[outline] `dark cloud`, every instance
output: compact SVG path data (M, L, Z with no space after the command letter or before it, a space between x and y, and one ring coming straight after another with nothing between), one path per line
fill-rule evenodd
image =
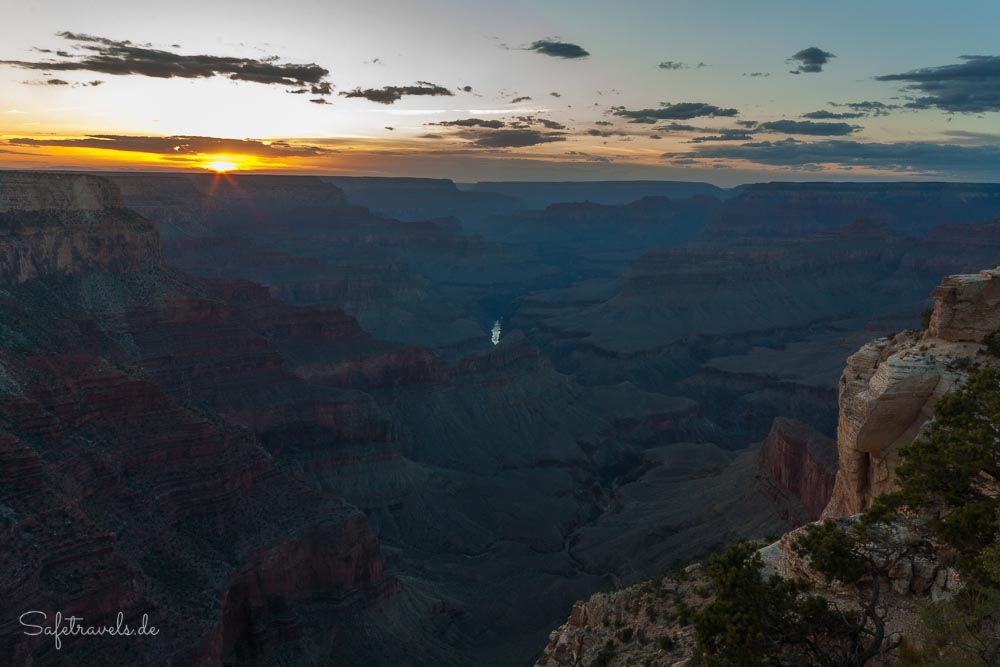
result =
M561 96L562 95L558 92L550 92L549 95L556 98L560 98Z
M956 143L969 145L1000 144L1000 134L994 133L955 130L952 130L941 133L951 139Z
M799 51L789 58L788 61L794 64L798 64L797 69L790 72L794 74L807 73L817 73L823 71L823 66L828 63L829 59L836 57L834 54L812 46Z
M458 135L471 141L473 146L484 148L507 148L526 147L540 144L565 141L564 133L556 132L543 132L531 129L502 129L498 130L468 130Z
M95 80L84 82L72 82L57 78L51 78L39 80L30 80L22 81L24 85L47 86L65 86L74 88L89 87L96 87L104 84L105 82L101 80Z
M771 73L767 72L744 72L742 76L757 77L769 77Z
M134 75L158 78L204 78L223 77L236 81L243 81L300 88L311 87L313 94L329 94L328 70L316 64L279 63L277 57L258 59L203 55L184 55L134 44L127 40L120 41L81 33L61 32L57 36L73 42L77 53L55 52L62 60L27 61L3 60L0 64L26 69L50 71L83 71L114 75Z
M417 138L424 139L445 139L444 135L433 133L428 133L417 136Z
M609 157L597 155L579 151L568 151L564 155L580 158L587 161L594 162L605 162L603 163L613 162L613 159Z
M839 113L826 110L817 110L817 111L805 113L800 116L803 118L818 120L835 120L839 119L844 120L861 118L866 116L866 113L856 112L845 112Z
M659 63L658 67L661 69L670 70L676 70L696 68L697 69L707 67L706 63L700 62L693 66L685 62L677 61L664 61Z
M655 130L673 133L700 133L704 135L691 138L687 143L702 143L718 141L746 141L754 138L747 129L739 128L714 128L673 122L656 127ZM757 124L751 121L740 123L746 126L753 126Z
M608 121L597 121L596 120L595 125L602 126L609 126L613 125L613 123Z
M547 39L535 41L527 50L532 50L548 56L569 59L585 58L591 54L576 44Z
M824 136L845 136L862 129L862 127L841 122L822 122L786 120L763 122L756 127L757 131L775 132L789 134Z
M489 119L471 118L437 122L427 124L436 126L466 128L472 128L476 127L497 130L504 128L513 129L528 129L533 126L539 125L550 130L559 130L566 129L565 125L552 120L531 116L518 116L512 121L505 121L497 119Z
M332 85L328 82L321 82L310 86L310 93L316 95L328 95L332 94Z
M710 132L715 130L707 128L700 127L688 124L674 123L658 126L655 130L674 132Z
M527 101L531 101L533 99L529 96L520 96L513 99L512 99L510 103L514 104Z
M473 88L469 85L465 85L458 89L464 92L469 93L473 92Z
M586 136L602 137L605 138L615 136L629 136L626 132L619 130L603 130L596 128L592 128L585 131Z
M505 122L500 120L494 119L487 120L476 118L463 119L430 123L430 125L453 127L481 127L493 129L498 129L505 126Z
M752 140L753 136L744 130L730 129L721 129L717 134L708 136L701 136L690 139L688 143L701 143L727 141L745 141Z
M453 138L465 140L477 148L517 148L546 143L565 141L564 125L555 121L528 115L516 116L509 120L472 118L443 121L427 124L452 129L447 135L431 134L422 138Z
M6 144L20 146L55 146L85 148L95 148L131 152L187 156L216 153L229 153L267 157L308 157L328 154L333 151L316 146L293 144L279 141L266 143L260 141L194 136L177 136L159 137L116 135L90 135L83 138L71 139L12 138L7 140Z
M700 158L745 160L760 164L801 168L814 168L820 165L831 164L849 167L863 167L897 171L912 171L942 173L985 172L1000 173L1000 145L964 146L926 142L882 143L865 143L847 140L827 140L815 142L804 142L789 138L779 141L750 143L737 146L725 145L702 145L688 153L665 153L663 157L685 159Z
M330 105L331 103L327 100L324 98L314 98L309 100L312 103L322 105Z
M340 92L340 95L349 98L363 98L373 102L387 105L392 104L406 95L419 96L453 96L452 92L446 88L429 82L419 81L414 86L386 86L379 89L366 89L356 88L351 91Z
M566 126L558 122L549 119L532 116L518 116L517 120L528 125L541 125L546 128L556 130L566 129Z
M738 125L747 128L753 128L758 125L758 121L748 120L738 120L734 122Z
M889 115L890 111L901 108L898 105L888 104L882 102L865 100L860 102L846 103L827 102L830 106L850 109L856 112L862 113L868 116L884 116Z
M1000 111L1000 56L965 55L960 57L961 63L913 70L907 72L874 77L879 81L902 82L906 84L904 90L917 96L905 105L909 108L922 109L935 108L950 112L963 113L975 113Z
M654 123L659 120L685 120L700 117L735 116L739 112L734 108L723 108L710 104L698 102L682 102L673 104L663 103L659 108L651 109L629 110L622 107L613 107L613 113L618 116L628 118L634 123Z

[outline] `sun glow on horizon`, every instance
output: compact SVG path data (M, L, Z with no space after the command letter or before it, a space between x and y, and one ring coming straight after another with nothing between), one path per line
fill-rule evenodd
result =
M214 159L206 161L202 164L205 168L213 171L217 173L225 173L239 169L239 164L230 160L218 159Z

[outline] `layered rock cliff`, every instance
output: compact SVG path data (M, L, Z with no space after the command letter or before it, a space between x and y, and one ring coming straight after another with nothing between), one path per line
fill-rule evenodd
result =
M774 483L776 492L773 498L776 502L785 503L788 497L800 503L805 511L805 518L812 520L819 518L831 498L837 467L837 453L835 441L800 422L779 417L775 419L771 430L760 450L761 463ZM789 513L795 512L790 506Z
M977 363L995 363L992 358L983 354L981 343L986 336L1000 329L1000 271L989 270L974 274L948 276L932 293L935 303L928 327L924 332L909 331L868 343L849 358L840 382L838 435L837 442L840 465L833 495L823 515L833 517L855 514L869 506L874 497L893 488L900 457L899 450L919 436L928 425L937 399L952 390L966 377L968 369Z
M105 179L86 174L31 172L0 171L0 212L13 211L65 210L84 211L100 211L124 206L121 194L116 187Z
M124 207L121 196L112 183L89 175L6 172L0 171L0 284L15 284L38 277L79 274L94 271L130 272L157 265L160 260L158 235L154 225Z

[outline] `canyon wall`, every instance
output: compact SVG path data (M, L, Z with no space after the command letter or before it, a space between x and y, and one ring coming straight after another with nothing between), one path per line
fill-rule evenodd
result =
M15 210L28 211L51 210L99 211L111 208L120 208L124 206L121 194L115 186L105 179L89 174L32 172L0 171L0 212Z
M160 263L158 232L151 223L123 207L122 198L116 187L106 180L83 174L61 174L0 172L0 284L15 284L38 277L79 274L92 271L124 272L141 270Z
M832 494L837 467L837 453L835 441L800 422L780 417L775 419L771 431L761 447L760 456L762 465L780 491L801 502L808 520L815 520L819 517L828 503ZM777 503L782 498L774 498Z

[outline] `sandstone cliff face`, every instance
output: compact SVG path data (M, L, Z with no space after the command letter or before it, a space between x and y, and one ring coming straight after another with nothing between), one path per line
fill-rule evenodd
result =
M976 274L948 276L932 293L935 305L929 328L924 333L908 332L870 342L850 357L840 382L838 435L837 442L840 465L833 496L823 515L833 517L856 514L870 505L874 497L893 489L900 448L912 442L928 426L936 400L959 385L971 363L986 363L989 358L980 354L982 338L1000 328L1000 271L990 270Z
M761 462L779 491L773 499L777 502L783 502L782 494L787 494L802 504L807 519L813 520L819 517L828 503L832 494L837 467L837 453L835 441L817 432L803 423L779 417L775 419L771 430L760 451Z
M105 179L87 174L57 173L0 171L0 212L16 210L24 211L55 210L98 211L124 206L120 192L112 183Z
M121 272L137 271L160 263L158 235L152 224L123 207L121 196L116 187L108 181L90 175L0 172L0 284L13 284L44 276L77 274L94 271Z

